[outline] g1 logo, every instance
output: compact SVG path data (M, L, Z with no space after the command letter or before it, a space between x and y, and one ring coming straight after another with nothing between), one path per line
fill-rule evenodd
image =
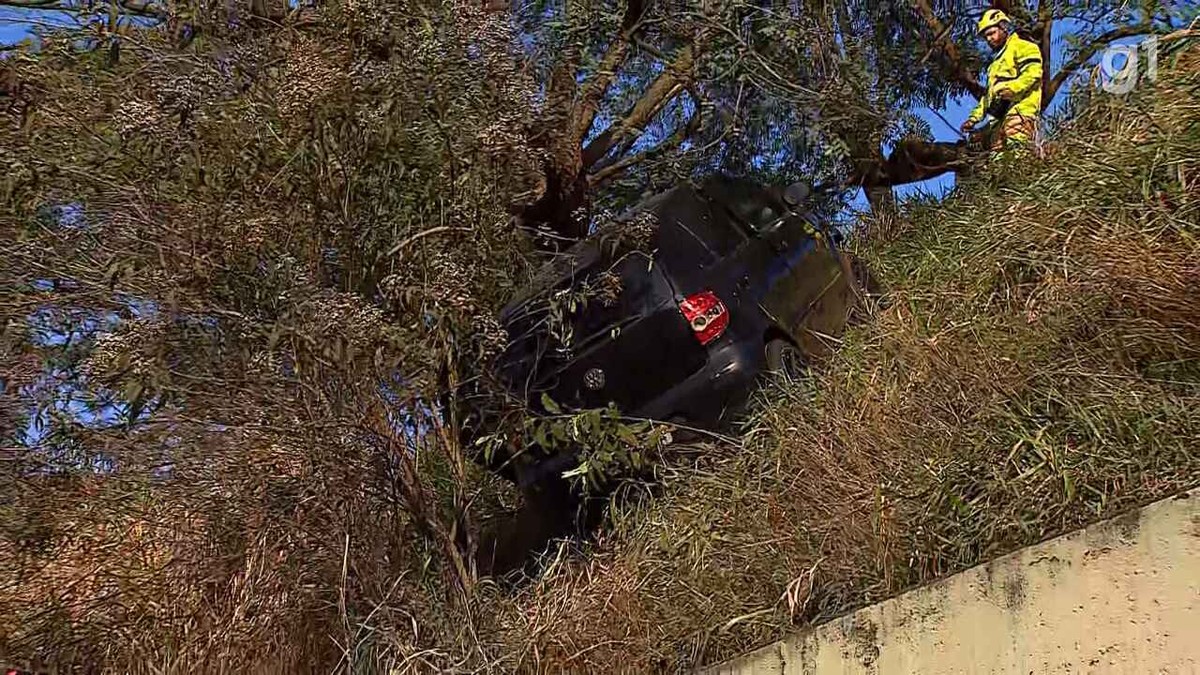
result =
M1155 82L1157 74L1158 36L1150 36L1139 43L1130 45L1117 45L1108 47L1103 54L1101 63L1105 77L1101 86L1106 92L1121 95L1131 92L1137 84L1140 76L1139 53L1144 48L1147 58L1145 76L1148 81ZM1124 56L1124 61L1118 67L1118 58Z

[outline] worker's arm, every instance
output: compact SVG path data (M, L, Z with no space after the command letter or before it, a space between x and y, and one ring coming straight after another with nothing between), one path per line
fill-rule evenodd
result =
M990 98L986 93L980 98L976 107L972 110L963 126L968 127L972 126L982 120L990 103Z
M1002 84L1001 88L1011 91L1014 99L1019 99L1026 95L1035 86L1041 86L1043 71L1043 62L1040 50L1037 46L1030 42L1022 40L1015 42L1015 65L1018 74L1016 78Z

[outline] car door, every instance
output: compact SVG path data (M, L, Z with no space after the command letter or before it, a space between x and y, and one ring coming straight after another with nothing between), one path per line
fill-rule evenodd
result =
M815 357L825 354L830 346L830 337L839 332L844 323L848 289L837 250L819 226L806 214L795 213L765 190L743 186L730 202L731 209L758 235L761 251L747 259L750 277L759 276L750 283L761 284L760 306L773 322L791 334L804 351Z
M766 190L748 181L722 184L722 199L726 209L753 234L754 243L741 256L742 273L741 286L749 289L760 310L776 325L790 332L802 321L804 313L814 295L810 288L812 281L806 278L804 259L815 244L812 230L802 219L792 216L784 204L774 199Z
M826 356L835 344L833 338L841 332L848 315L851 287L845 274L840 251L824 231L805 215L793 214L784 218L780 224L781 236L784 243L789 271L788 277L780 285L779 292L786 307L780 311L787 321L785 325L803 351L813 359Z

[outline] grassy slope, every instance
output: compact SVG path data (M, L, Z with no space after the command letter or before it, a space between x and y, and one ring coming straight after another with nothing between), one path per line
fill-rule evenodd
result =
M913 208L903 235L868 252L889 290L889 302L870 325L856 331L814 381L771 392L744 447L728 449L669 483L663 497L619 516L617 525L588 560L563 564L519 598L495 639L525 656L505 667L613 671L669 669L718 660L779 636L790 627L822 619L1200 481L1200 245L1200 49L1192 46L1181 64L1125 101L1097 101L1060 140L1054 156L1035 168L985 182L981 176L942 205Z

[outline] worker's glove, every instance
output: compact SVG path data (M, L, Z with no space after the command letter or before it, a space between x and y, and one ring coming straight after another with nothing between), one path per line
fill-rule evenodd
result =
M997 99L991 102L986 112L998 120L1004 118L1012 104L1012 100L999 97Z
M960 131L965 134L970 132L974 126L979 121L972 119L967 119L960 127Z

